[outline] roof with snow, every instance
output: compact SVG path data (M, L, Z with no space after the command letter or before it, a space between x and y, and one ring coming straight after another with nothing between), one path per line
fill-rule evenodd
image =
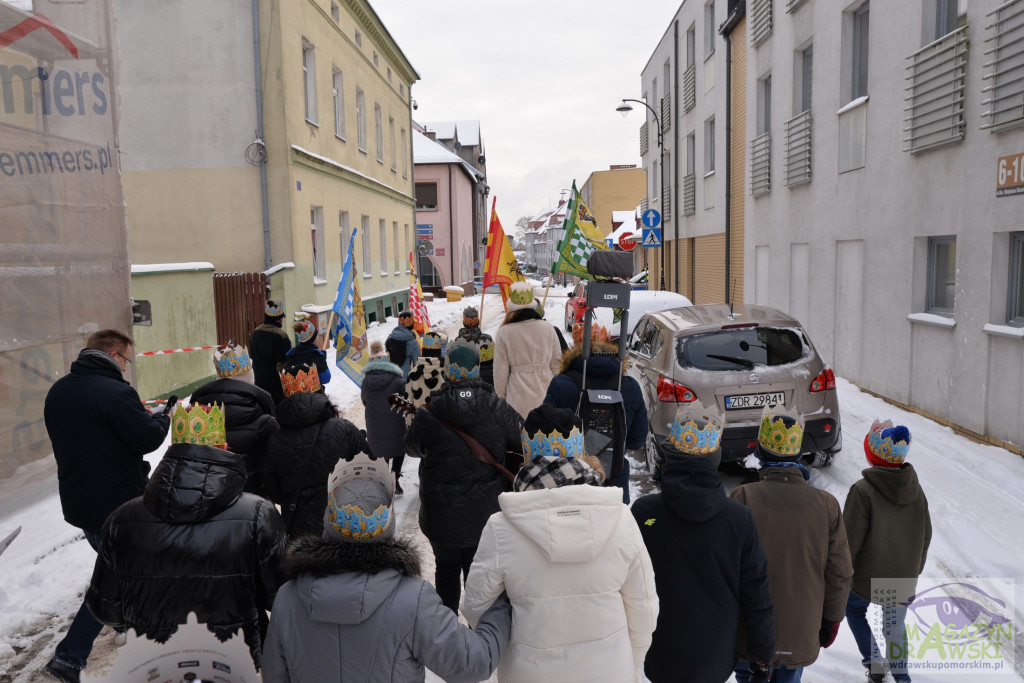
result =
M616 211L612 210L612 220L613 224L630 223L635 222L636 218L636 214L635 210L623 211Z
M474 181L483 179L484 175L440 143L431 139L414 128L412 132L413 142L413 156L414 164L458 164Z
M431 122L423 124L426 131L436 133L438 139L443 140L456 139L462 146L480 146L480 120L464 120L462 121L449 121Z

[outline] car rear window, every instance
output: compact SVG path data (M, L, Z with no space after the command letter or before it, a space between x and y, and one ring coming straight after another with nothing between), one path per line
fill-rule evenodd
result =
M772 366L784 365L800 360L809 350L804 343L801 330L792 328L747 327L722 330L701 334L678 337L677 346L677 361L680 366L715 371L731 371L749 368L755 365Z

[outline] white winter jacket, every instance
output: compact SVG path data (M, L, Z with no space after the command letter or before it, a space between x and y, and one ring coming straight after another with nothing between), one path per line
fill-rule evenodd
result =
M514 612L511 640L498 668L498 679L504 683L549 681L561 683L575 681L619 683L643 680L642 668L659 612L652 565L635 520L622 501L620 489L578 485L559 488L500 494L501 511L491 516L485 527L467 581L461 611L472 626L503 591L507 591Z

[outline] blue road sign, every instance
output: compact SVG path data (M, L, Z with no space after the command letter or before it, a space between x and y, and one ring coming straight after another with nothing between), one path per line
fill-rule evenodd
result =
M651 247L662 247L661 228L652 228L648 229L646 228L642 230L643 237L642 246L646 248Z
M657 210L649 209L642 214L642 221L643 225L649 228L654 228L661 224L661 215Z

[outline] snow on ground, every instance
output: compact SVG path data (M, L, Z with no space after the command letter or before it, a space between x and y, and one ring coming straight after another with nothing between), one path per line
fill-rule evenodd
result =
M813 471L811 483L834 494L841 503L865 466L861 440L875 418L887 418L909 427L913 437L909 459L917 469L930 504L934 533L925 578L1003 577L1021 581L1020 550L1024 545L1024 497L1018 483L1024 480L1024 459L999 448L975 443L924 417L895 408L844 380L837 379L845 448L832 467ZM20 525L22 532L0 559L0 683L28 683L44 679L35 673L45 664L78 607L90 576L95 555L78 530L64 523L54 477L33 476L22 490L0 503L0 539ZM865 680L852 636L844 624L838 639L804 674L805 683L859 682ZM414 537L423 557L425 578L432 578L433 556L417 525L418 491L417 460L407 457L401 482L406 493L395 501L400 533ZM350 421L364 425L357 386L336 370L326 392ZM432 325L454 335L460 326L463 307L481 304L479 295L457 302L437 301L427 304ZM109 629L103 630L82 681L101 681L117 656ZM985 675L939 674L914 676L919 681L1024 681L1020 663L1014 673ZM501 320L500 296L488 292L483 313L483 328L494 335ZM552 287L545 317L558 326L562 321L566 290ZM633 461L632 499L653 488L643 465ZM383 341L398 321L393 318L369 326L368 339ZM744 479L736 469L722 471L729 489ZM1016 600L1015 624L1024 624L1024 611ZM146 457L155 466L167 445Z

